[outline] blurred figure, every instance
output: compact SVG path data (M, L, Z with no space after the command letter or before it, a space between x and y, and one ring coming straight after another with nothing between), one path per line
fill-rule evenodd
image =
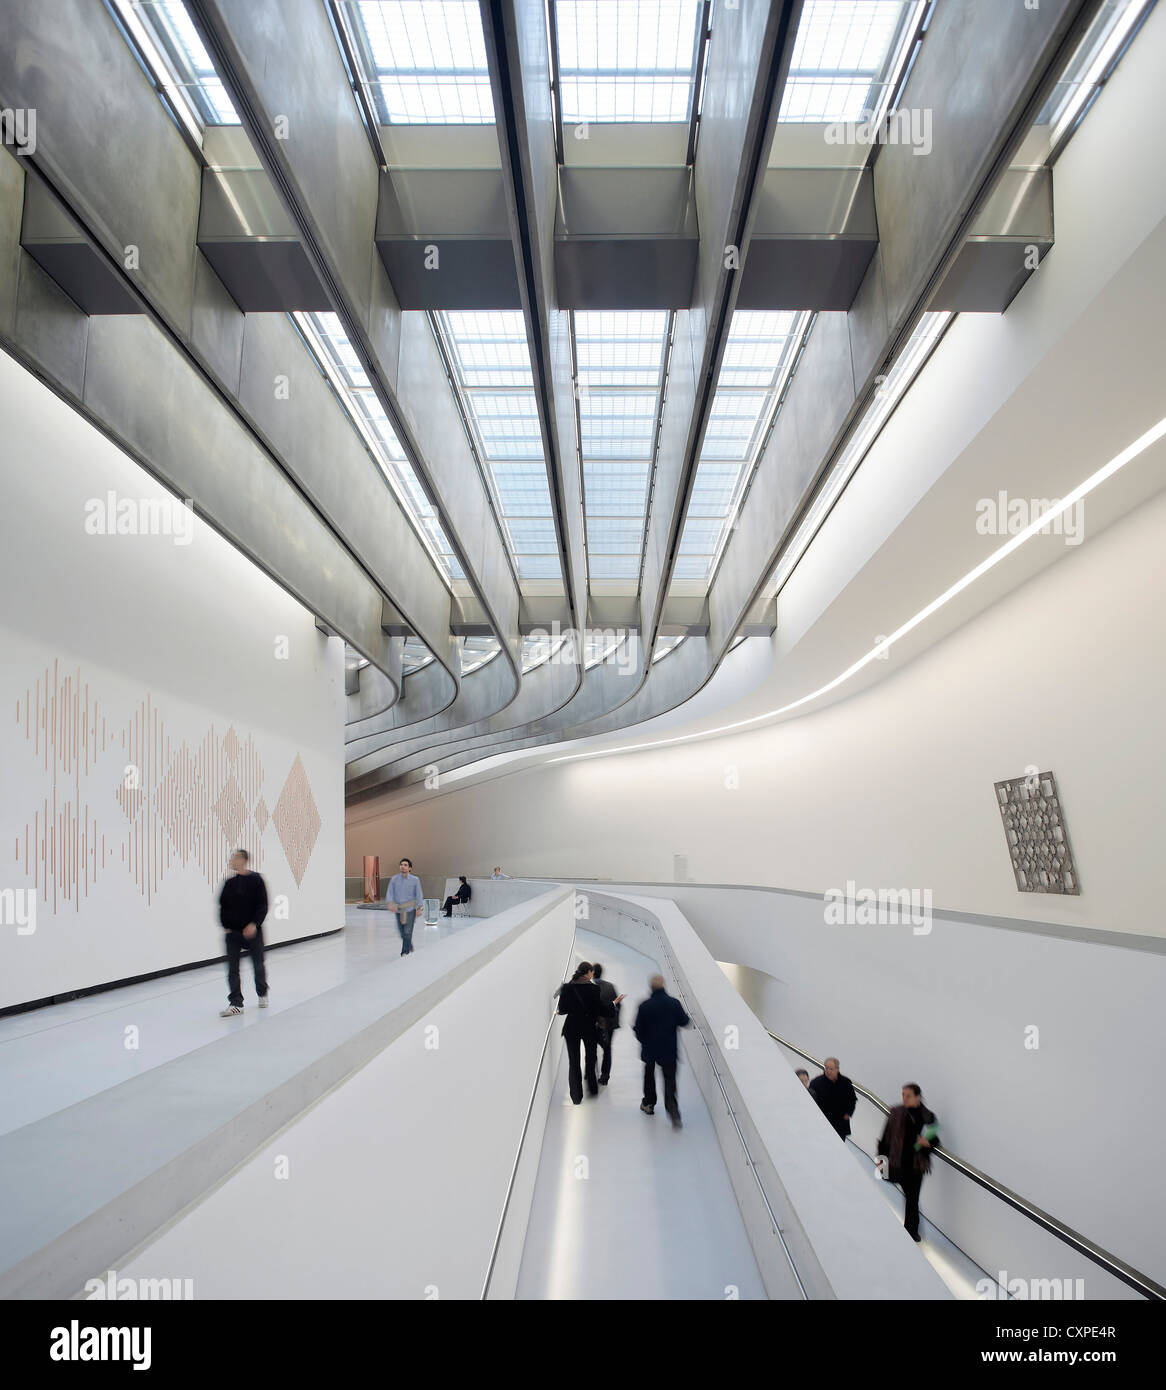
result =
M495 880L509 879L512 877L508 874L503 872L500 866L495 866L491 876Z
M395 914L402 943L401 957L411 954L413 950L412 937L417 910L422 906L422 887L419 879L413 872L412 861L406 857L401 859L398 872L390 880L386 898Z
M238 848L231 856L229 861L233 874L225 880L219 896L220 923L226 931L229 995L228 1007L219 1012L221 1018L243 1013L243 997L241 987L240 957L245 948L251 955L256 991L261 1009L268 1006L268 988L265 968L262 926L269 906L263 876L249 869L249 853Z
M825 1059L823 1072L810 1083L808 1088L831 1125L844 1141L851 1133L850 1119L857 1104L857 1097L850 1079L840 1073L838 1058L830 1057Z
M644 1064L644 1092L640 1111L652 1116L657 1098L654 1069L659 1066L663 1075L665 1108L671 1119L674 1130L682 1126L677 1102L676 1077L678 1054L676 1031L689 1024L690 1020L678 1000L666 993L663 975L656 974L649 981L652 993L638 1008L633 1030L641 1045L641 1058Z
M443 913L449 919L452 915L453 905L470 902L471 891L465 875L459 875L459 887L454 894L447 897L443 906Z
M901 1088L902 1104L891 1109L877 1147L880 1165L886 1165L886 1175L890 1181L899 1183L905 1195L904 1227L914 1241L920 1242L919 1225L919 1199L923 1178L930 1169L930 1150L939 1147L937 1117L923 1103L920 1086L909 1082Z
M558 1014L566 1016L562 1031L567 1047L569 1066L569 1089L572 1102L580 1105L583 1095L583 1077L581 1073L579 1051L581 1043L585 1054L585 1073L588 1092L591 1097L598 1095L598 1084L595 1072L597 1039L596 1022L606 1009L609 1014L614 1012L614 1006L603 1004L598 986L593 981L591 964L585 961L578 965L570 981L560 988L558 999Z
M802 1083L805 1088L809 1089L810 1080L808 1071L801 1069L797 1069L795 1073Z
M614 1031L620 1027L620 1016L619 1002L623 996L617 994L617 988L609 981L603 978L603 966L597 962L593 966L593 979L598 984L602 1005L614 1007L612 1016L601 1015L597 1022L597 1043L602 1055L599 1076L599 1085L608 1085L611 1069L611 1050Z

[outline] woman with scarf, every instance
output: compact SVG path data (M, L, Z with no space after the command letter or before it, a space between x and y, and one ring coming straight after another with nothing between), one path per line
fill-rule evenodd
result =
M901 1186L906 1199L904 1227L914 1241L919 1242L919 1196L924 1175L930 1171L930 1150L939 1147L938 1127L935 1115L923 1103L920 1087L912 1082L902 1086L902 1104L891 1109L878 1145L881 1167L885 1167L887 1177Z

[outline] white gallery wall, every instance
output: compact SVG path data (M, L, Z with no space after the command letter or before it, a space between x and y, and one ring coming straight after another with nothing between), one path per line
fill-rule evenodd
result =
M5 598L0 637L0 1008L212 958L223 952L215 902L231 848L243 846L267 881L271 907L264 933L269 943L299 938L343 925L343 644L318 634L312 616L10 357L0 354L0 413L6 422L0 481L4 505L0 582Z
M645 881L674 879L675 856L685 857L687 879L700 883L758 884L823 894L831 888L911 888L930 892L934 908L1166 936L1160 879L1161 789L1166 778L1166 652L1158 616L1166 606L1165 493L1138 510L1065 553L1065 557L883 682L826 710L753 731L654 750L539 766L430 798L394 812L358 804L348 812L348 871L358 872L362 853L409 854L432 870L485 874L499 861L513 874ZM1032 766L1055 772L1081 887L1080 897L1022 894L1016 888L993 785Z

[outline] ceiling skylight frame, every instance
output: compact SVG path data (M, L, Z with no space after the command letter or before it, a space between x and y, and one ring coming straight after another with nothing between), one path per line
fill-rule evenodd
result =
M691 123L696 102L705 8L703 0L549 0L554 47L552 69L559 126L607 123ZM650 52L654 37L656 62L640 62L641 51ZM672 62L661 61L670 54Z
M728 335L678 547L674 578L682 580L699 580L710 587L723 555L804 349L815 317L811 311L739 311L735 311ZM746 445L737 455L710 452L709 430L719 406L739 399L759 400ZM727 507L721 516L703 516L693 510L693 501L710 469L726 470L732 466L738 469ZM746 351L751 345L776 347L775 357L759 366L750 365ZM709 534L716 529L716 540L709 549L698 549L695 542L700 533ZM774 331L767 337L758 332L768 320ZM770 374L764 386L758 380L763 366ZM702 574L698 561L707 561ZM784 332L776 331L783 322L787 326Z
M335 314L295 311L289 316L377 465L414 530L448 588L466 576L438 516L367 379ZM370 396L382 418L370 415Z
M181 0L108 0L110 7L151 78L159 94L189 138L201 149L207 127L238 125L240 120L222 82Z
M388 126L404 125L479 126L496 124L484 33L478 0L339 0L341 19L366 105L379 123Z
M778 121L787 124L838 123L852 121L877 129L902 89L904 75L910 65L933 0L806 0L795 38L791 66L781 98ZM867 42L870 46L872 31L878 33L878 41L864 50L856 63L798 67L799 56L818 33L826 43L833 29L835 51L854 44L856 23L867 22ZM818 86L850 88L851 96L844 104L820 102L802 109L801 114L790 114L800 92ZM845 37L839 45L835 26L840 20ZM895 11L893 22L874 29L883 15L890 19ZM853 94L863 92L861 103Z
M570 322L572 359L576 370L576 419L589 579L608 584L626 582L639 590L674 317L671 311L572 311ZM617 422L628 422L625 433L617 432Z
M521 310L450 310L430 313L430 321L449 370L451 388L476 455L517 582L564 581L561 555L529 350L525 319ZM501 409L501 402L514 402L518 409Z

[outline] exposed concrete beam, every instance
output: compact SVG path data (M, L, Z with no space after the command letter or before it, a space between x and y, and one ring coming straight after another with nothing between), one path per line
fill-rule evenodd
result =
M701 238L692 309L677 312L647 537L640 600L642 639L634 678L611 679L608 662L585 673L580 693L548 720L540 721L536 740L572 736L571 730L605 725L607 720L649 718L667 708L673 678L652 681L651 652L660 629L669 581L730 322L758 190L763 180L784 77L802 0L784 0L781 4L720 7L708 47L706 93L692 178ZM534 731L526 728L509 737L492 735L480 756L525 744ZM545 22L539 32L542 54L546 53ZM535 11L542 11L536 0L524 0ZM641 696L647 682L653 690Z
M201 184L201 163L174 125L106 8L72 0L34 8L0 0L0 11L9 39L0 50L0 101L40 110L40 131L29 177L42 176L106 267L220 394L208 397L207 409L234 411L306 495L355 558L362 546L361 530L374 533L414 562L391 573L365 549L358 562L379 571L374 580L437 643L439 659L448 662L448 590L335 399L321 388L320 374L290 323L278 315L279 329L249 326L195 245ZM258 385L244 405L245 357L261 339L277 350L277 371L304 389L276 394L272 378ZM286 455L274 440L296 416L308 416L315 453L306 452L295 428L286 433L297 445ZM385 661L381 637L353 642L372 661ZM229 511L218 522L225 533L240 528ZM140 382L126 379L124 390L140 390ZM137 341L134 328L125 330L126 342ZM174 419L172 429L184 428L186 420ZM94 331L105 332L103 315ZM151 380L147 364L140 380Z
M519 689L518 591L506 550L450 391L440 351L423 316L403 314L374 244L380 175L325 7L316 0L188 0L187 7L258 153L296 227L306 255L324 287L406 453L426 487L471 586L488 612L511 678L502 704L515 697Z
M851 313L820 314L709 596L709 637L689 639L675 654L652 668L646 688L613 713L558 731L552 737L581 737L616 731L674 708L703 688L762 594L763 586L815 485L874 386L874 379L922 313L1006 169L1063 63L1097 9L1097 0L1058 0L1031 11L1018 6L1005 22L973 0L948 0L939 8L913 71L903 104L927 104L941 139L930 159L916 158L909 147L886 146L876 165L876 196L882 240ZM498 752L537 746L547 740L534 736L465 749L440 766L447 771ZM360 800L376 794L376 776L349 784L350 799Z

